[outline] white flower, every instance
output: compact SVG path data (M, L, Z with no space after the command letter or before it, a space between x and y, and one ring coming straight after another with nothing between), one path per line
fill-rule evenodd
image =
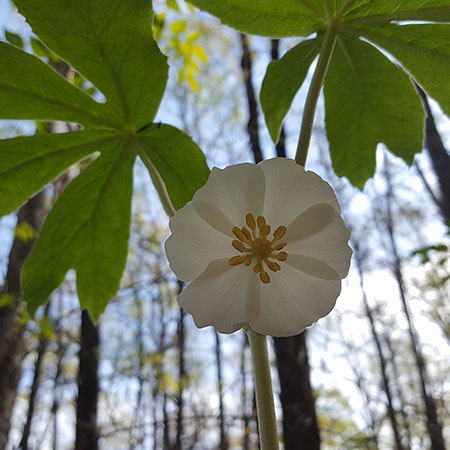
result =
M192 315L198 327L213 326L222 333L232 333L247 324L258 333L275 336L294 336L331 311L341 290L341 280L347 275L352 251L348 246L349 232L340 215L340 207L331 186L313 172L307 171L291 159L275 158L255 165L248 163L230 166L222 170L214 167L206 184L194 196L193 200L177 212L170 220L171 235L166 242L165 247L170 266L180 280L190 283L179 296L179 304Z

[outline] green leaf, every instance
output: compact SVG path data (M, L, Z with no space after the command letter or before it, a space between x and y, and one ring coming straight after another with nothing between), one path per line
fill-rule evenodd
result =
M114 146L103 152L101 156L78 176L66 189L51 211L43 227L33 252L25 263L22 280L24 295L30 314L34 314L38 306L45 302L51 293L63 280L67 271L71 268L75 269L77 276L77 290L81 308L88 307L95 320L100 316L109 300L117 292L125 265L127 253L131 214L132 172L135 155L122 140L117 140Z
M67 134L48 134L0 140L0 159L1 163L0 170L0 215L5 215L14 211L29 198L54 179L68 167L88 155L96 151L106 150L117 138L112 131L80 131Z
M271 62L268 67L263 82L260 94L260 100L266 123L271 137L274 143L277 142L283 120L288 111L297 92L305 80L308 70L320 49L320 38L310 40L306 40L297 45L287 52L280 60Z
M20 49L23 49L24 45L23 40L20 35L5 30L5 39L11 44Z
M0 72L0 119L60 120L80 123L86 126L104 127L110 124L114 126L108 119L103 105L97 103L78 89L69 84L65 79L36 57L26 53L10 45L0 42L0 58L2 65Z
M112 121L138 129L152 121L161 100L166 85L168 69L166 59L159 50L152 36L152 22L153 14L151 2L146 0L113 1L109 0L48 0L44 2L40 0L16 0L15 3L19 10L26 18L33 30L48 47L73 66L102 92L107 100L106 104Z
M355 186L362 187L367 179L372 176L375 170L375 151L378 143L384 143L391 151L405 159L408 163L412 163L414 154L422 150L424 114L420 100L408 76L392 64L388 59L372 46L353 37L341 35L337 43L324 86L326 113L326 127L334 169L339 176L346 176Z
M413 20L436 21L441 22L446 21L450 21L450 5L448 0L361 0L352 2L344 17L348 24L377 23L387 23L397 20Z
M316 0L305 1L293 0L251 0L189 0L192 4L216 16L224 23L238 30L248 33L274 37L297 36L307 36L318 29L322 29L326 26L327 16L324 6L324 2Z
M204 185L209 175L209 172L204 155L191 137L176 128L169 125L161 124L156 125L154 124L137 135L138 144L158 171L165 184L173 205L177 209L183 207L187 202L191 200L195 192Z
M371 27L363 27L359 30L364 36L391 53L399 61L424 89L427 93L438 101L446 113L450 115L450 91L448 87L450 76L450 26L439 24L424 24L420 25L394 25Z

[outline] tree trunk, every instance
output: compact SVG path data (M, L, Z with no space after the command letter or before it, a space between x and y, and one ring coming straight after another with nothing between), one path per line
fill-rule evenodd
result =
M182 450L182 437L184 433L183 415L184 403L183 393L186 376L184 351L185 353L185 342L184 319L185 314L183 309L180 306L179 311L178 334L179 367L179 371L178 375L179 381L177 403L177 411L176 434L175 450ZM182 283L179 282L178 294L182 291Z
M442 432L442 428L438 421L436 405L429 386L427 368L420 346L419 342L407 301L406 296L406 286L403 277L402 265L398 250L398 246L395 238L395 234L391 203L393 194L388 162L388 157L386 153L384 155L384 174L387 184L386 204L387 216L387 222L386 224L394 260L393 272L397 282L399 290L403 312L407 321L408 327L408 331L419 377L421 392L425 408L427 429L431 442L431 446L432 450L445 450L445 444Z
M249 47L248 36L241 33L240 36L242 51L241 65L246 91L248 104L249 118L247 126L247 130L250 141L252 151L256 164L263 160L263 157L260 144L258 121L258 112L255 92L252 81L252 64L251 55Z
M225 420L224 406L223 395L223 382L222 371L221 350L220 337L218 332L214 328L215 340L216 344L215 348L216 352L217 382L217 386L219 399L219 417L220 439L219 450L228 450L228 445L226 433Z
M431 159L434 170L439 182L441 194L438 205L445 220L450 222L450 157L445 147L437 130L433 115L429 104L427 96L420 86L414 83L417 91L421 98L426 113L425 130L425 144L429 155Z
M42 360L47 348L48 340L45 334L41 332L37 349L37 356L35 361L33 379L30 391L26 423L25 423L19 448L23 450L28 450L28 441L30 433L35 407L38 389L40 384L40 380L42 368ZM49 301L45 307L44 318L48 319L50 306L51 302Z
M21 287L20 280L23 264L31 251L35 241L46 215L45 200L45 194L42 190L19 209L17 225L19 226L27 224L33 229L34 237L26 242L16 235L10 253L5 285L3 289L4 294L11 296L11 303L0 308L0 332L2 344L0 354L0 449L6 448L10 427L10 419L16 396L17 388L21 373L21 365L25 352L23 337L24 327L21 318L24 306L18 304L18 300L21 294Z
M320 439L318 425L315 412L315 404L310 383L310 374L306 344L306 331L299 335L285 338L274 338L278 371L280 382L280 399L283 411L283 426L285 450L320 450Z
M98 358L99 336L98 328L93 322L87 310L83 310L81 322L81 341L79 355L78 389L77 404L76 440L75 445L75 450L96 450L98 446L97 413L97 402L99 390L98 373Z

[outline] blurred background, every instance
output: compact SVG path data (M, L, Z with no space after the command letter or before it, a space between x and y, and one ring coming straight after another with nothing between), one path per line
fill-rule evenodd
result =
M333 186L341 203L344 219L352 232L351 245L354 251L351 270L333 312L298 337L269 339L280 439L286 450L390 450L443 450L450 445L450 266L449 261L450 179L450 123L437 104L423 96L426 113L426 146L410 168L380 144L376 152L377 170L362 192L333 174L324 125L323 103L319 104L307 168L316 171ZM199 331L175 301L180 286L168 266L162 246L168 235L168 223L144 166L138 163L135 168L133 219L127 267L117 296L112 300L96 326L79 307L72 271L32 321L24 310L0 343L0 449L236 449L259 449L253 379L248 345L244 331L222 336L209 327ZM156 11L154 32L162 51L170 58L170 81L156 120L175 125L191 134L206 154L209 167L281 156L294 157L306 89L300 89L285 122L278 146L272 144L257 100L266 67L299 41L294 39L273 40L240 34L180 0L154 1ZM74 166L14 214L0 219L0 285L18 286L20 268L49 209L67 185L90 162L85 160ZM90 83L46 48L37 38L9 0L0 0L0 38L38 56L78 87L101 102L102 97ZM75 124L0 121L0 138L78 129ZM8 296L1 296L0 329L9 319Z

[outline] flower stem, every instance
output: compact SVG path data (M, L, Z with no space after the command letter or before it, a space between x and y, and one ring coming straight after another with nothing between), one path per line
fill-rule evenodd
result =
M301 129L298 142L295 160L298 164L305 166L308 151L311 137L315 112L319 96L333 52L339 29L340 18L337 17L330 20L322 45L319 57L311 82L305 103L302 119Z
M279 444L277 422L275 412L272 384L267 344L267 337L256 332L248 326L246 330L249 340L254 371L256 399L260 438L261 450L279 450Z

